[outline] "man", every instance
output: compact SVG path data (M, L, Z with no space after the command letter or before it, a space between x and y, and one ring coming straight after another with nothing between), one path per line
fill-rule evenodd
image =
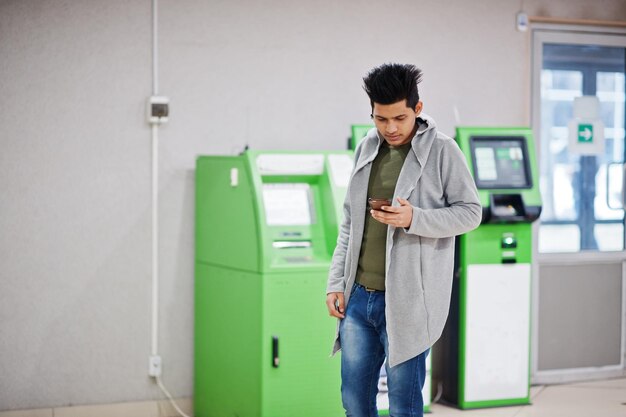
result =
M423 416L423 401L421 393L425 378L425 359L431 346L441 335L448 313L453 275L454 237L478 227L482 216L476 188L461 151L453 140L437 131L434 121L423 113L417 85L421 80L421 71L412 65L385 64L370 71L364 79L364 88L370 99L375 126L355 150L355 165L344 205L344 215L328 278L326 302L330 315L340 319L333 353L341 349L342 400L347 416L364 417L377 416L376 398L379 373L385 358L391 417ZM375 210L367 207L367 198L388 198L392 203Z

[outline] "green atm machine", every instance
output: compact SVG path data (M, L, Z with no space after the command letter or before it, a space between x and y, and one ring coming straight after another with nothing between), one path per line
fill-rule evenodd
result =
M474 230L457 238L457 265L453 285L453 295L450 313L442 339L436 344L434 366L436 379L442 381L443 399L463 409L522 404L529 404L531 276L532 252L532 222L540 216L541 203L534 144L531 130L527 128L471 128L459 127L456 133L456 139L467 160L475 180L483 210L482 224Z
M328 316L324 297L329 266L336 243L344 198L353 165L352 152L320 153L245 152L238 156L202 156L197 159L196 174L195 351L194 409L196 417L321 417L343 416L340 394L340 359L329 358L337 322Z

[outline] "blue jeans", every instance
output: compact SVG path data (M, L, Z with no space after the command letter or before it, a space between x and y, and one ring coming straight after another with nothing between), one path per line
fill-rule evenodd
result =
M347 306L345 318L341 321L339 330L342 349L341 358L341 372L342 382L341 389L343 405L348 417L378 417L376 403L380 371L385 358L388 354L388 345L385 314L385 292L369 292L361 285L355 284ZM423 417L423 406L422 389L425 379L425 360L429 350L392 368L386 363L387 382L390 407L390 417Z

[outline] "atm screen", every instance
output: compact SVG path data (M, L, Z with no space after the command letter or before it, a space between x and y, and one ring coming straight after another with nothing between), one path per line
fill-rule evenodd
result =
M285 226L308 225L312 224L313 220L312 212L311 191L309 184L303 183L272 183L268 184L263 184L263 200L266 218L266 223L271 226Z
M526 141L524 136L495 136L481 137L475 136L470 138L472 156L472 160L477 188L484 189L527 188L532 187Z

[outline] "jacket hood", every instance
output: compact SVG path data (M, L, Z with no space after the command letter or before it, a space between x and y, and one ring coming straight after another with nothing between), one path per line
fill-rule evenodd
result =
M419 124L415 134L411 141L411 147L417 158L420 165L424 166L432 145L437 133L436 124L434 120L423 111L417 118ZM367 134L365 138L360 145L362 153L367 156L378 154L378 150L384 139L374 126Z

